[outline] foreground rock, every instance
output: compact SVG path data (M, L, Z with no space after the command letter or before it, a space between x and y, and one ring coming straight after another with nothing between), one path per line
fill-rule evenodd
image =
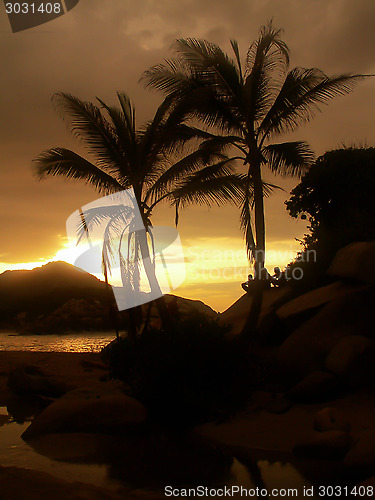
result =
M316 432L312 434L304 440L295 444L293 451L296 456L308 458L335 459L342 458L350 447L351 439L348 433L336 430L332 430L321 433L322 432Z
M372 383L375 377L375 342L369 338L358 335L351 335L343 338L335 345L328 355L325 362L326 368L331 372L343 378L350 387L358 387Z
M336 408L332 408L328 407L319 411L315 417L314 422L314 429L320 432L324 432L333 430L337 430L345 432L349 432L351 430L351 426L349 422L342 413Z
M27 500L40 500L44 499L63 500L69 499L70 500L119 500L124 497L114 492L111 492L99 487L77 482L68 482L54 477L49 474L42 472L14 467L0 467L0 496L1 500L14 500L18 499Z
M292 401L302 403L312 403L328 401L328 400L333 399L340 393L340 385L336 377L324 371L316 371L309 374L304 378L290 390L286 394L287 398Z
M324 369L325 359L335 345L343 338L349 335L359 335L371 338L374 334L372 315L373 305L375 301L375 288L370 286L366 289L342 295L328 303L315 315L292 332L280 347L278 355L279 364L285 372L295 376L300 377L314 371Z
M139 489L131 489L123 487L119 487L114 490L109 490L100 486L93 485L80 482L72 482L61 479L44 472L16 467L4 467L0 466L0 496L1 500L90 500L160 500L166 497L155 491Z
M290 324L304 321L321 307L335 299L346 294L359 290L366 285L347 283L343 281L338 281L303 294L289 301L277 309L276 313L279 319Z
M373 471L375 467L375 430L368 430L360 433L356 436L357 440L352 448L345 457L344 461L344 465L349 468L356 471L356 472Z
M252 295L249 293L245 293L227 309L219 315L219 325L231 325L231 335L237 335L241 332L249 313L252 302ZM264 291L261 313L260 314L259 323L274 310L274 305L287 296L289 292L288 287L282 288L273 287Z
M54 380L53 378L42 375L38 369L31 366L32 367L19 367L10 372L7 381L7 386L16 394L21 396L36 395L55 398L63 395L67 391L67 387L63 384Z
M348 245L337 252L327 272L329 275L341 278L345 278L368 283L375 284L375 268L373 264L375 260L375 242L356 242Z
M39 415L35 419L22 435L23 439L27 440L43 434L74 432L114 434L122 433L132 427L142 424L146 419L147 415L146 410L141 403L117 390L106 386L102 388L83 388L68 392L67 394L49 406Z

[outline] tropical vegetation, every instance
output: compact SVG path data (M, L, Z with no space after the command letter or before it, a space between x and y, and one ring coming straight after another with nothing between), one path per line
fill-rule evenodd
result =
M259 37L250 45L243 64L237 42L231 40L232 58L217 45L204 40L190 38L177 40L175 46L176 56L147 70L143 76L146 86L162 91L169 106L170 120L176 123L199 124L203 126L202 135L207 134L212 144L231 146L238 152L237 159L241 160L246 169L247 184L241 206L241 223L245 236L249 257L254 263L255 281L252 306L242 337L248 336L257 324L262 301L262 270L265 264L265 224L263 179L265 166L275 174L288 177L300 177L313 162L314 156L307 142L299 140L281 142L284 134L294 132L302 124L309 121L320 108L334 97L348 93L363 76L347 74L328 76L319 69L297 67L289 70L289 49L281 37L281 30L274 28L271 22L261 28Z
M143 231L132 229L132 214L128 214L128 208L121 205L92 209L82 214L82 222L79 237L102 220L107 219L108 237L104 239L103 253L104 273L107 282L110 264L111 244L115 235L122 239L125 229L129 231L128 238L132 240L133 253L132 272L129 272L130 261L123 262L122 275L127 282L132 281L133 288L139 286L139 272L137 268L140 254L151 289L161 292L155 273L155 263L152 254L152 228L151 217L156 205L166 200L176 208L176 225L179 209L189 203L221 203L228 200L232 201L241 196L244 176L233 173L234 160L225 156L225 146L203 140L197 143L199 137L194 128L172 123L167 119L168 105L164 104L159 107L153 119L137 129L135 111L127 94L117 93L119 106L110 106L98 98L98 105L83 101L69 94L61 93L54 96L53 101L68 121L68 126L74 137L81 140L92 160L65 148L55 147L40 154L35 161L35 172L40 179L56 176L79 180L91 185L102 194L114 193L132 188L135 205L139 211L144 227ZM182 154L183 150L191 141L195 141L194 151ZM167 320L161 301L157 301L161 315ZM133 314L133 323L137 323ZM133 324L133 333L137 327Z
M375 148L369 147L348 147L330 151L319 157L300 182L291 192L291 197L285 203L290 215L295 218L309 219L308 231L301 242L303 246L300 261L297 265L303 268L304 274L304 286L315 286L326 279L325 272L336 252L341 248L355 241L373 241L375 237L375 227L373 222L375 218L375 206L374 202L375 184ZM310 260L303 257L308 253L314 252L315 258Z

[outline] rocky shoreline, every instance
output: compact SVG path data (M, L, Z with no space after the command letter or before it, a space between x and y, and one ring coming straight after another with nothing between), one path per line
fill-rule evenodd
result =
M334 476L333 469L339 479L344 470L354 484L370 477L375 457L375 428L373 418L375 410L375 398L372 391L364 389L324 403L290 403L284 396L265 391L258 391L254 393L245 411L223 422L212 422L195 427L190 433L192 439L197 439L211 448L221 450L227 456L235 456L244 463L256 463L260 459L273 459L295 463L304 470L305 477L311 481L324 480L327 470L331 471L325 481ZM85 449L84 454L90 450L88 443L110 442L117 435L148 433L147 412L140 404L122 393L118 383L108 380L108 372L99 355L91 353L56 353L8 352L2 351L0 355L1 372L0 377L0 405L13 405L16 398L25 399L27 392L38 392L46 406L30 425L23 436L37 451L59 456L62 441L58 437L76 436L74 449ZM27 484L30 495L23 493L22 498L38 499L38 488L47 487L58 492L55 498L66 498L63 494L78 500L88 498L117 499L125 492L107 491L88 485L75 485L36 471L2 467L0 474L0 482L3 500L13 498L9 492L17 491L20 478ZM40 377L49 383L44 386L33 387L29 385L27 389L9 388L10 376L20 369L33 372L34 382ZM156 491L141 491L137 488L134 494L128 489L125 498L159 498ZM50 390L67 391L63 396L42 394L46 387Z
M311 483L362 485L374 485L375 453L375 371L375 341L372 311L375 295L373 274L363 274L361 254L375 251L374 244L358 243L340 250L329 271L333 282L294 298L280 290L271 291L266 295L257 337L250 347L271 370L261 386L251 394L243 411L183 431L184 442L170 441L167 435L155 434L155 425L144 406L133 398L126 386L109 378L109 367L104 364L98 353L0 352L0 404L8 408L14 419L33 420L22 436L36 449L46 451L44 438L61 446L62 436L76 436L83 450L91 438L93 443L117 446L116 453L126 458L122 465L111 462L112 469L121 476L131 473L133 479L144 468L150 476L162 478L166 470L178 473L194 465L193 477L199 476L208 464L216 464L211 470L223 478L233 457L252 468L255 478L261 479L256 462L261 458L281 457L281 461L297 464ZM233 325L230 335L235 339L251 302L251 296L245 295L220 316L220 322ZM32 471L24 472L3 468L0 474L4 492L17 475L32 475ZM38 475L35 481L51 483L53 479ZM132 499L133 490L140 490L139 484L125 494ZM109 492L100 498L111 499L116 492ZM138 492L144 499L156 493ZM58 453L51 444L48 453ZM77 489L77 499L85 498ZM2 500L14 498L3 494ZM23 405L23 413L16 414ZM204 454L200 447L206 445Z

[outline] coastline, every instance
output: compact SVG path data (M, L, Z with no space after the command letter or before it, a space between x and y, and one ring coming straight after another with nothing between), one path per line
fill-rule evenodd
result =
M98 380L107 373L100 359L100 354L93 352L76 352L8 351L0 351L0 405L6 406L7 399L13 395L7 387L7 380L10 372L19 367L32 367L49 377L50 377L72 389L85 386L91 386L102 383Z
M193 428L191 437L221 451L228 456L236 457L240 462L249 466L261 459L294 464L307 480L318 481L328 480L324 471L342 479L343 464L340 460L304 459L293 454L293 446L295 442L307 442L325 434L314 430L314 421L319 412L328 407L333 408L340 413L344 420L350 422L353 442L373 431L372 417L375 410L375 399L372 393L365 390L335 400L317 404L293 404L291 408L280 412L272 410L269 405L270 394L259 391L254 394L246 409L228 420L220 422L210 422ZM10 372L18 367L31 367L57 382L65 385L69 390L86 387L108 390L108 369L101 360L99 353L14 351L0 351L0 406L7 406L9 401L15 397L7 386L7 380ZM18 467L0 467L0 486L4 492L11 492L16 485L19 478L39 489L45 485L53 491L76 491L71 498L79 500L87 497L80 495L88 491L92 499L97 497L112 499L122 498L116 492L103 490L94 486L63 482L47 473L43 473ZM141 498L160 498L158 493L139 490L127 492L127 498L138 498L138 492ZM41 497L31 495L24 498L36 499ZM3 496L4 500L11 500L12 496ZM75 438L78 442L80 438L78 433Z

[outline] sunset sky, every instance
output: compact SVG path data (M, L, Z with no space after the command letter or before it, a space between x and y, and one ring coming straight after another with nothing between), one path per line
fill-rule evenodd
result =
M77 182L69 182L59 179L38 182L33 175L31 160L44 150L54 146L62 146L83 152L69 135L63 122L51 106L51 95L62 90L86 100L93 100L97 96L110 103L114 102L116 89L129 94L136 106L138 125L150 118L162 99L158 93L145 90L139 82L142 71L172 55L171 45L176 37L204 37L229 51L229 39L236 38L244 57L249 44L258 36L260 26L272 18L275 26L284 28L284 39L291 50L291 66L318 67L329 74L348 72L375 74L375 0L193 0L80 0L78 6L62 17L39 27L12 34L2 1L0 6L1 96L0 235L0 272L6 269L29 268L52 259L72 261L72 249L67 247L65 224L69 214L98 197L94 189ZM218 310L223 310L241 295L240 283L245 280L248 270L243 240L239 227L239 209L228 205L220 208L190 208L181 214L180 233L186 259L187 279L174 293L187 297L200 299ZM375 78L361 82L352 94L335 100L310 124L288 138L308 140L317 155L344 145L375 145ZM306 224L290 219L283 204L297 181L284 181L268 175L268 180L285 188L266 201L267 240L267 267L287 265L300 246L294 239L303 236ZM173 225L174 213L166 204L154 213L154 225Z

